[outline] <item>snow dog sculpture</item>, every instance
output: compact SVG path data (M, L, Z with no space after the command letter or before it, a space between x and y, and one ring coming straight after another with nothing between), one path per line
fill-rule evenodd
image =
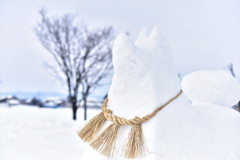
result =
M211 104L197 105L192 105L184 94L178 94L181 89L181 84L174 67L174 63L172 58L170 49L163 36L156 27L149 34L145 28L141 32L134 44L127 35L121 34L116 38L113 48L113 57L114 73L111 86L108 95L108 101L106 101L106 108L112 111L114 115L127 119L132 119L135 117L143 117L150 114L160 106L164 104L177 95L177 97L157 113L152 118L141 124L145 153L141 156L136 155L128 157L123 153L126 140L129 135L132 126L126 125L119 127L117 133L113 133L116 138L114 141L114 152L108 157L104 156L101 149L97 149L99 152L86 145L86 149L82 157L83 160L123 160L127 159L152 160L240 160L240 154L239 150L240 146L240 114L233 110L215 105ZM94 134L95 138L105 132L107 127L114 122L107 120ZM77 133L84 139L81 134L81 130ZM102 144L101 148L107 144ZM100 141L105 143L107 141Z

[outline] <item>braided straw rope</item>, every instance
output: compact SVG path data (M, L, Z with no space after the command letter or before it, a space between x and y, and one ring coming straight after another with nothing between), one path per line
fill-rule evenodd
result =
M175 96L168 101L157 108L151 113L145 116L141 117L141 118L136 116L134 119L127 119L114 115L112 110L108 109L107 108L108 97L105 99L102 105L102 112L103 112L106 119L111 121L115 123L115 124L122 125L132 125L137 124L135 125L142 124L144 122L145 122L153 117L161 110L169 104L180 96L182 92L182 90L180 90L180 92Z
M102 112L101 112L90 120L78 133L81 139L86 142L94 149L103 155L110 157L114 154L116 138L119 130L120 126L125 125L130 125L132 126L127 139L126 143L123 148L124 157L128 159L132 159L140 157L145 154L144 140L141 123L145 122L153 117L161 110L181 95L182 89L178 94L162 105L157 108L151 113L145 116L141 117L136 117L132 119L127 119L114 115L112 110L108 109L107 106L108 98L105 99L102 105ZM106 120L114 122L99 134L97 136L97 133L101 127L102 127Z

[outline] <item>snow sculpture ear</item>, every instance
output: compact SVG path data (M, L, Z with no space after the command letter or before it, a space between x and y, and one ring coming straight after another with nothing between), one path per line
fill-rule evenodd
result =
M160 48L169 48L168 43L167 43L165 38L163 34L159 28L155 26L155 28L154 26L149 37L150 42L151 40L152 47L158 48L162 47Z
M120 51L124 49L126 43L127 44L129 40L129 39L127 35L122 33L118 35L114 42L113 47L113 54L115 55L119 53Z
M116 39L113 46L113 64L115 69L119 66L123 67L125 64L129 64L125 66L128 66L132 64L134 65L132 66L136 66L140 64L140 60L141 50L136 46L133 43L129 38L128 36L124 34L120 34Z
M137 39L136 38L135 45L138 46L139 46L144 43L144 40L145 42L148 36L148 32L146 28L144 27L140 32Z
M160 41L164 40L163 35L159 28L156 26L154 26L149 37L151 39L155 41Z

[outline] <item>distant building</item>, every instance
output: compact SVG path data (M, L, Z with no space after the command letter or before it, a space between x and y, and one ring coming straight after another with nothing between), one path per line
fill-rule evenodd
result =
M42 107L51 108L65 107L66 105L66 101L58 97L50 97L46 98L43 102L43 103Z
M21 104L20 98L19 100L16 96L1 96L0 99L1 104L2 103L6 103L9 107L14 106Z

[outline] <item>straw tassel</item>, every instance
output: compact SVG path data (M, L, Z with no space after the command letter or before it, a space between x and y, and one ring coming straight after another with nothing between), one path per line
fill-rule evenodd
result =
M100 113L87 122L87 124L79 131L77 133L81 139L85 142L90 142L92 139L96 134L98 130L99 130L106 120L106 118L104 116L103 112L100 112Z
M124 157L127 159L141 158L145 153L144 142L142 128L141 124L133 124L130 132L128 136L127 142L124 147L123 149Z
M109 126L97 137L92 141L91 140L90 146L94 148L94 149L107 157L112 157L114 152L116 139L119 127L121 126L118 124L116 124L114 123Z

